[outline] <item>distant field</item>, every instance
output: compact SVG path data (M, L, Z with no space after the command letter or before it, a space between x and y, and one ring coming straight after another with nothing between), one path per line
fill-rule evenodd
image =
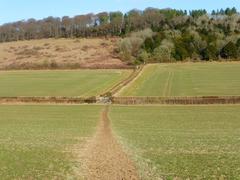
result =
M165 64L147 65L138 79L131 84L121 92L120 96L210 96L233 95L240 95L240 63L185 63L183 64Z
M149 179L157 179L157 177L162 177L165 179L170 179L177 177L184 179L240 179L240 118L240 106L140 106L136 107L132 106L127 107L121 106L112 106L110 115L112 122L114 131L120 136L125 145L133 151L137 156L139 168L142 174L149 172L153 176L147 175ZM148 166L142 166L143 161Z
M73 172L73 167L76 166L76 160L71 152L71 148L77 143L83 142L85 138L92 135L95 131L96 125L99 119L101 108L100 106L6 106L0 105L0 112L0 175L1 179L65 179L70 178Z
M87 96L91 96L98 95L104 92L115 84L129 75L131 71L127 70L77 70L75 71L4 71L0 72L0 97L25 96Z
M107 39L103 38L89 38L87 39L46 39L25 41L21 41L4 43L0 43L0 69L36 69L43 68L41 69L52 68L109 68L126 66L121 60L117 58L114 52L118 39L116 38L111 38Z

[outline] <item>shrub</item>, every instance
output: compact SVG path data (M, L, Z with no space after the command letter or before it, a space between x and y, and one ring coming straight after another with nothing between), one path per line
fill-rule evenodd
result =
M236 43L236 45L238 49L238 56L240 56L240 38L239 38Z
M137 58L137 61L141 63L145 63L148 62L151 55L145 50L144 50L140 51L140 52Z
M132 63L138 55L142 45L144 41L141 38L137 37L129 37L122 39L119 46L121 59L123 59L125 61Z
M240 47L240 38L239 38L236 43L236 45L239 49Z
M238 49L236 45L232 42L230 42L226 44L222 49L220 53L221 57L224 58L228 58L226 59L233 58L237 58L238 56Z
M140 51L142 46L143 46L144 42L147 38L151 38L153 35L154 34L151 29L147 29L145 30L133 33L131 33L130 37L127 37L121 40L119 44L120 55L123 60L132 63L138 56Z
M151 38L155 33L149 28L141 31L140 31L132 33L131 32L131 37L135 37L140 38L143 40L148 39L146 38Z
M163 40L160 46L154 49L153 56L154 60L160 62L168 62L172 61L173 57L172 59L172 52L174 48L174 47L173 43L167 40Z
M92 103L96 103L97 102L97 98L94 96L90 97L89 96L86 100L85 98L85 103L91 104Z
M214 60L218 59L218 51L216 47L217 46L211 45L209 45L209 46L201 51L201 55L203 60Z
M120 57L123 61L129 62L131 60L132 56L131 52L132 46L131 42L130 42L129 38L125 38L123 39L122 39L119 45Z
M152 38L146 38L145 42L144 43L144 49L148 52L152 53L154 49L155 45L155 43Z

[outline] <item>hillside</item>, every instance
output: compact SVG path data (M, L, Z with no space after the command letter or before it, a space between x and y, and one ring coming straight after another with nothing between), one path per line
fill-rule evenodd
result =
M3 43L0 44L0 69L65 69L88 68L122 68L127 67L118 57L114 55L114 49L116 48L116 44L117 38L103 39L105 38L92 38L90 39L46 39L38 40L22 41Z
M124 61L128 61L129 64L141 64L155 62L193 61L219 61L240 60L240 14L237 8L233 7L234 8L218 9L211 12L204 9L193 10L187 11L187 10L148 8L142 10L134 9L124 13L119 11L113 12L101 12L96 14L92 13L78 15L71 17L66 16L62 17L49 17L38 20L32 18L30 19L0 25L0 42L8 42L12 41L51 38L76 38L124 37L120 44L120 56ZM93 66L99 66L95 61Z

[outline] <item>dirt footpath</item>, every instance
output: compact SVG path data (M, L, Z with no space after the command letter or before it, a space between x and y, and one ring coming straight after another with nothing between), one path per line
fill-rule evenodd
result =
M138 180L139 178L136 169L131 161L118 143L113 136L110 124L108 117L108 107L106 107L102 113L100 122L97 133L94 138L89 141L83 151L80 152L80 158L82 166L81 174L79 175L84 177L84 179L93 180Z

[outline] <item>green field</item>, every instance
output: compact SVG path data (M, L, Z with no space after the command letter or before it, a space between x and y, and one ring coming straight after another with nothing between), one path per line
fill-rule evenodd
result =
M66 179L71 177L73 167L75 166L76 158L74 158L72 153L68 152L75 144L84 142L84 138L88 137L93 134L100 116L101 106L53 106L49 105L43 106L20 106L14 105L10 106L0 105L0 175L1 179Z
M120 94L120 96L210 96L233 95L240 95L240 63L184 63L182 64L167 64L147 65L144 69L141 75L128 87L123 90Z
M80 70L76 71L0 71L0 97L5 97L28 96L68 96L66 97L75 96L93 96L98 95L106 91L121 80L125 78L129 75L131 71L125 70Z
M196 179L240 179L240 105L219 106L215 106L112 106L110 115L115 133L120 137L122 141L133 153L137 155L137 163L142 173L151 172L152 178L148 173L147 177L151 180L161 176L166 179L171 179L174 177ZM143 166L142 163L147 164L147 166Z

